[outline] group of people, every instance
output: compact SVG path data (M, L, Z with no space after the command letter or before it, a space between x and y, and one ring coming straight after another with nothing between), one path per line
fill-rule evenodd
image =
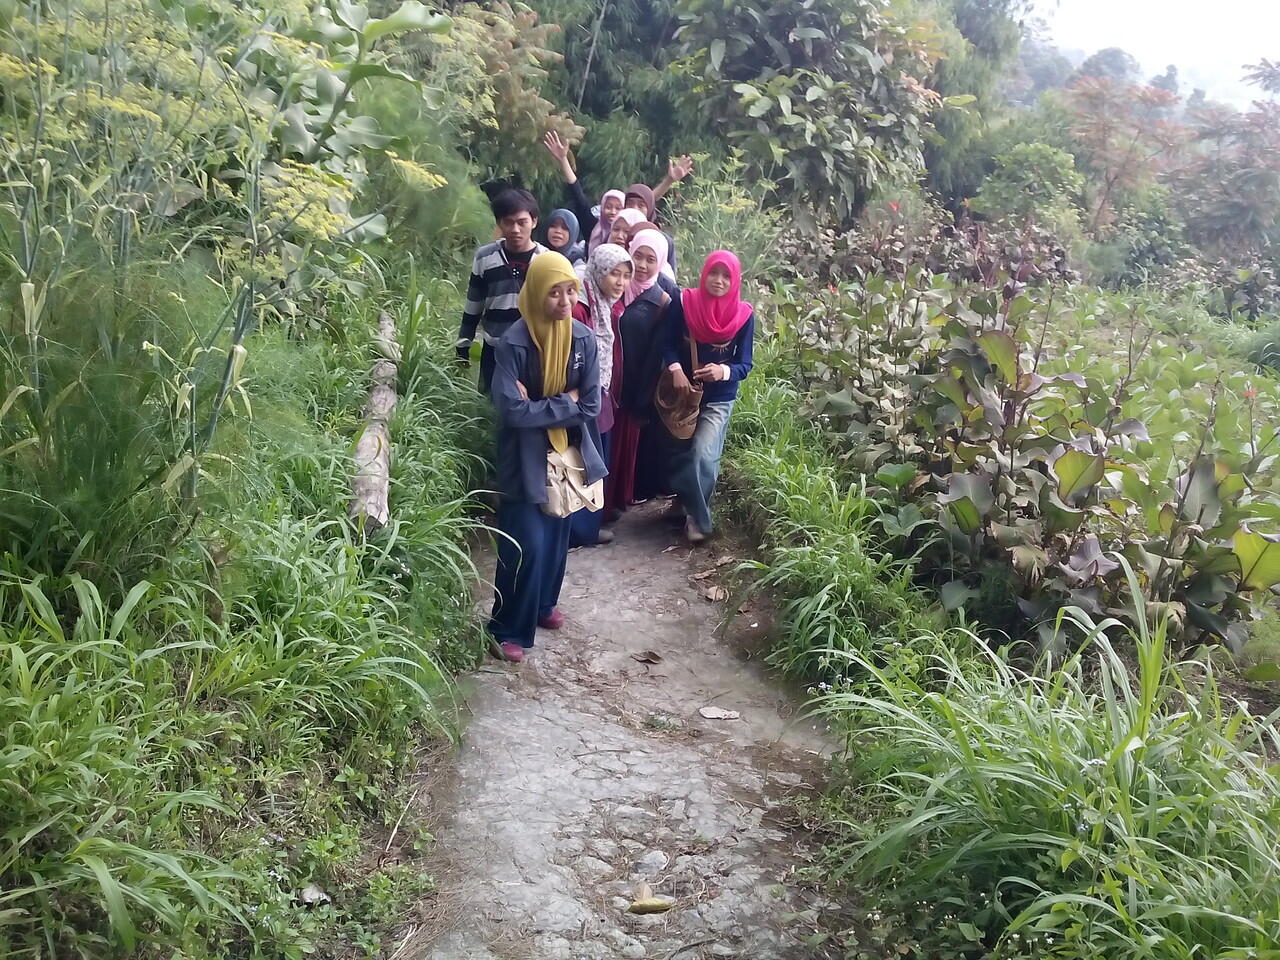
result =
M668 516L682 522L690 543L702 543L714 530L711 507L727 428L739 385L752 369L753 307L741 299L741 267L735 254L719 249L705 258L698 286L681 290L677 284L675 240L656 223L658 199L693 168L687 157L671 162L668 175L655 189L641 183L606 191L594 206L569 163L567 147L556 134L548 134L545 145L562 166L568 204L550 213L539 236L540 206L532 195L518 187L501 190L491 203L500 238L476 250L457 347L458 360L469 364L474 339L481 337L479 385L492 399L497 421L496 449L498 553L494 604L488 627L495 656L518 663L534 644L536 629L559 629L565 620L557 605L570 547L606 544L615 538L610 526L628 507L653 498L675 494ZM603 509L584 508L564 518L548 512L548 453L571 451L579 457L586 485L603 481ZM697 415L691 438L676 438L656 406L660 381Z

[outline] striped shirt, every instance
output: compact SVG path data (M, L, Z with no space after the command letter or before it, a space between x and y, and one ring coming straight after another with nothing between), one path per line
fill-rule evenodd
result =
M508 257L503 241L496 241L478 248L473 262L458 340L459 347L469 345L475 338L478 329L484 342L492 345L497 343L519 317L518 298L529 262L548 248L535 243L527 260Z

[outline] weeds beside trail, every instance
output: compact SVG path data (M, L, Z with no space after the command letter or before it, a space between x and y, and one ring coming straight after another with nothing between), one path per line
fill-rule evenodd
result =
M369 835L390 827L404 806L396 781L424 734L449 734L452 702L445 667L472 662L468 592L474 577L463 540L475 522L466 513L477 458L467 448L475 415L449 368L432 363L425 310L399 311L406 355L394 436L392 525L366 541L347 518L351 440L367 386L369 305L351 318L351 345L292 341L280 328L259 333L254 345L253 415L226 422L206 485L208 505L187 542L110 604L107 588L83 574L30 577L10 555L0 576L0 809L5 810L0 869L0 956L133 957L149 943L179 948L183 956L301 957L327 944L334 953L377 950L378 933L428 881L411 866L357 866ZM396 848L410 857L421 838L402 832ZM302 910L297 898L313 884L320 902Z
M1259 718L1220 690L1207 655L1180 662L1170 650L1164 623L1149 627L1139 612L1132 629L1113 617L1095 624L1082 610L1069 611L1070 629L1087 639L1065 663L1038 666L1024 648L994 652L977 636L948 626L942 606L912 584L912 563L895 559L880 541L885 517L895 517L848 472L803 414L805 399L790 383L772 376L767 346L758 379L749 380L735 413L729 459L734 503L761 539L756 581L782 599L773 662L816 684L814 707L844 736L848 748L822 812L831 833L821 876L835 887L855 888L864 920L838 937L851 959L893 955L948 960L991 958L1239 958L1271 956L1280 944L1280 786L1270 765L1278 749L1273 717ZM1129 568L1132 592L1142 592Z

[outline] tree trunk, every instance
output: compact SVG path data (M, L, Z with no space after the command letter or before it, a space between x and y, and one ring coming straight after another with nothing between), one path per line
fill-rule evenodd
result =
M352 484L351 518L363 518L366 531L379 529L390 521L389 486L391 449L389 422L397 402L396 386L398 362L400 355L393 318L385 311L380 314L378 330L373 343L380 358L374 363L371 375L372 385L364 413L366 424L357 445L354 457L356 469Z

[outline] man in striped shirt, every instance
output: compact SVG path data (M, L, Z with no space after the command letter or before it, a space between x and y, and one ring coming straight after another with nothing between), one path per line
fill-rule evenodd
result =
M494 370L494 346L519 317L518 298L531 259L547 249L532 239L538 222L539 206L531 194L521 189L506 189L495 196L490 205L503 239L479 247L474 257L456 350L459 361L469 363L471 346L478 329L483 343L480 361L480 389L488 394Z

